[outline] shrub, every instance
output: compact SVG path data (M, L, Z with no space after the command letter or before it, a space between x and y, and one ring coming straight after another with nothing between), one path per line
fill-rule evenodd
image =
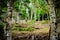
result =
M0 39L3 40L4 38L4 23L0 21Z

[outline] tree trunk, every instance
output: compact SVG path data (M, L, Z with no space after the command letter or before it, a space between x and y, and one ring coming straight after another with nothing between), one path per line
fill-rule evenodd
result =
M34 11L34 21L36 21L36 7L35 0L34 1L34 5L33 3Z
M44 14L42 14L42 22L44 19Z
M50 31L50 40L58 40L57 26L56 17L55 10L53 2L53 0L48 0L49 7L49 11L50 19L50 28L51 26Z
M17 18L17 22L15 23L19 23L20 19L19 21L19 14L18 11L16 16Z
M12 19L12 15L13 5L13 0L9 0L11 1L6 5L8 6L7 11L7 20L5 30L5 34L6 40L12 40L11 29L11 25L12 27L11 23Z
M34 9L34 19L36 22L36 13Z
M36 22L36 8L34 3L34 19Z
M38 21L40 21L40 13L38 13Z
M26 9L26 11L27 21L29 18L29 12L27 11L29 11L27 7Z
M33 13L31 9L31 21L33 17Z

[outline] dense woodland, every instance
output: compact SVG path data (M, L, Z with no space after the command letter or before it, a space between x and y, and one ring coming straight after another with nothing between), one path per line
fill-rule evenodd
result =
M0 0L0 40L60 40L60 1L58 0Z

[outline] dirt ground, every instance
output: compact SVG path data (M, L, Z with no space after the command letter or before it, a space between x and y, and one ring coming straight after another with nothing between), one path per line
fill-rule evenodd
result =
M19 34L21 33L17 34L16 34L13 36L13 40L49 40L49 33L44 33L36 34L28 33L29 32L25 33ZM58 35L58 40L60 40L60 32Z
M39 33L27 32L20 32L22 33L17 33L15 34L14 32L13 39L14 40L48 40L49 36L48 38L49 34L47 33Z
M12 37L13 39L11 40L49 40L49 27L43 27L48 25L44 25L42 28L38 29L35 30L31 32L27 31L23 31L21 32L17 31L13 31L12 34L13 34ZM60 40L60 22L58 25L58 40Z

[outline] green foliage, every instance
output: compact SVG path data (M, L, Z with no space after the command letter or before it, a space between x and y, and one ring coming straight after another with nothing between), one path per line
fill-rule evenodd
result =
M23 14L21 15L20 15L22 19L23 16L23 20L25 16L26 18L26 6L29 10L30 11L32 10L32 12L36 11L36 14L42 14L49 12L48 11L48 7L46 3L46 1L42 0L17 0L19 1L15 1L14 4L14 10L16 10L19 14ZM36 7L35 11L34 9L34 4ZM31 12L28 13L30 14ZM37 15L35 15L37 16L39 15ZM29 4L30 4L30 5L29 6Z
M5 0L0 0L0 20L4 19L6 17L5 14L7 10L7 0L3 1ZM5 17L4 18L4 16L5 16Z
M7 6L6 3L7 5L7 0L0 0L0 4L1 8L7 7Z
M48 7L46 3L44 0L15 0L14 3L13 7L15 11L17 11L19 14L23 14L21 16L22 19L24 19L26 17L26 6L29 10L30 11L29 14L31 14L31 10L32 10L32 12L34 12L34 9L33 8L34 8L34 4L36 6L36 10L35 10L36 11L36 14L40 13L39 14L43 14L48 12ZM0 0L0 4L1 5L0 8L1 9L0 12L2 14L2 13L6 13L7 10L7 2L9 2L10 0L5 0L4 2L3 0ZM29 6L30 3L32 4ZM38 16L38 15L37 16Z
M34 14L34 11L36 12L37 15L36 15L38 20L38 14L40 14L40 17L43 14L48 12L48 7L47 4L45 4L44 0L17 0L17 1L16 0L14 1L13 7L15 11L22 15L20 15L21 17L20 19L24 19L25 17L27 17L27 14L26 14L26 8L28 8L29 9L29 13L30 15L29 16L31 16L31 9ZM0 0L0 4L1 6L0 6L0 20L2 18L4 19L6 13L7 12L7 2L9 2L10 0ZM20 26L18 26L16 30L32 30L28 28L24 28L24 29L21 28L21 29L19 28ZM32 24L33 22L30 22L29 24ZM34 5L36 9L34 10ZM16 27L15 27L16 25L14 26L14 30ZM32 4L29 6L30 3ZM21 2L21 1L23 1ZM24 2L22 3L22 2ZM21 5L22 4L22 5ZM33 15L34 16L34 15ZM15 17L15 16L14 17Z
M5 24L1 21L0 22L0 39L3 40L4 38L4 28Z
M21 10L19 8L19 0L15 2L14 3L13 8L17 11Z
M4 28L4 24L5 25L1 20L0 22L0 28Z

